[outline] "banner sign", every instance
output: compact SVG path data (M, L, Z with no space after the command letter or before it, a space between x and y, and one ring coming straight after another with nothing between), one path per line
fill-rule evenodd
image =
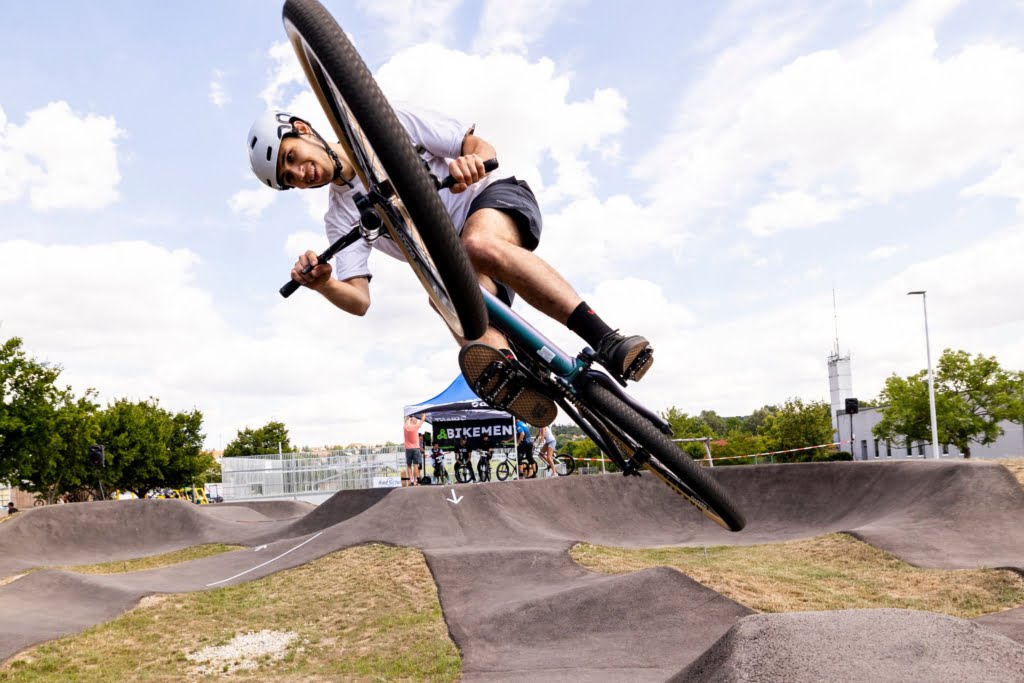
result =
M515 440L514 426L510 418L503 418L482 420L478 419L440 422L435 420L433 427L433 436L434 442L440 445L442 449L450 449L457 445L459 439L463 437L467 438L467 446L472 449L479 449L482 445L482 436L486 434L490 436L491 447L495 447L511 445Z

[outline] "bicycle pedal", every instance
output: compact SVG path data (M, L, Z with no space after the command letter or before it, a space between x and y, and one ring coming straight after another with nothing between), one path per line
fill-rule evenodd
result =
M481 343L469 343L462 348L459 355L459 363L468 384L477 395L491 406L510 413L520 419L538 427L549 426L557 416L557 407L551 399L532 386L529 378L514 359L507 358L495 348Z
M653 348L648 346L635 357L630 363L625 374L625 379L632 381L639 381L643 377L653 364Z

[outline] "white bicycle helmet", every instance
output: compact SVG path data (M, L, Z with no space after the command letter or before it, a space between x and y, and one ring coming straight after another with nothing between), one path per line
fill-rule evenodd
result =
M251 166L255 175L270 187L279 190L286 190L291 188L282 184L278 178L277 167L280 146L283 139L287 137L298 137L300 134L293 125L295 121L306 121L285 111L267 111L258 118L251 127L247 141ZM326 184L339 179L351 188L353 184L343 178L341 161L321 135L310 125L310 131L334 163L334 170Z
M292 124L298 118L285 111L267 111L256 119L251 128L247 139L251 166L255 175L270 187L279 190L290 189L280 183L277 173L277 163L281 141L286 137L299 135Z

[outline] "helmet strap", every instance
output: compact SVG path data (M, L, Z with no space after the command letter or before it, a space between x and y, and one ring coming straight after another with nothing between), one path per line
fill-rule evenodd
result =
M310 125L310 129L334 163L334 171L331 182L340 180L351 189L354 188L353 184L348 180L343 177L343 166L337 154L328 144L320 134Z

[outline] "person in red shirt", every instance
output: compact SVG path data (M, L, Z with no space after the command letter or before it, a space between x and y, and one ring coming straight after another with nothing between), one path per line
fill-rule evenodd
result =
M419 430L425 422L425 418L422 414L418 416L406 416L403 426L407 473L409 485L414 486L419 484L420 470L423 464L423 459L420 444Z

